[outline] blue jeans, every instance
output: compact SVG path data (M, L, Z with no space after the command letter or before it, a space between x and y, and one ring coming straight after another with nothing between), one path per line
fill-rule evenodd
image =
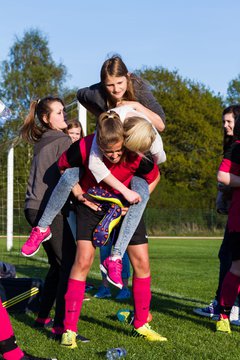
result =
M61 210L67 200L70 193L73 187L79 182L80 174L80 168L68 168L62 175L59 180L50 197L47 205L41 218L38 223L38 226L45 228L50 225L56 216Z
M149 190L147 182L143 179L139 177L135 176L131 182L131 189L139 193L142 199L142 201L137 204L130 205L129 209L123 220L117 241L116 242L112 254L117 255L123 256L132 237L139 223L149 199ZM80 173L79 168L70 168L65 171L61 177L58 183L52 193L47 205L41 218L38 223L38 226L45 228L51 224L55 217L60 211L65 203L70 193L72 188L79 180L79 175Z
M131 189L137 192L142 197L142 201L136 204L130 205L128 211L124 217L119 233L117 240L113 248L112 255L120 255L122 258L126 250L128 245L140 221L149 199L149 188L147 182L143 179L134 175L131 182Z

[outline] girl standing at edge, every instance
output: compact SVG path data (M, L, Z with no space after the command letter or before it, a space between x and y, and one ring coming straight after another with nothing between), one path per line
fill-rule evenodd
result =
M64 120L64 104L62 100L56 97L49 96L37 101L32 101L30 105L30 111L21 129L21 135L23 139L30 143L34 143L34 156L32 162L27 188L25 203L25 217L31 226L35 226L40 218L44 210L50 196L60 177L60 173L56 162L61 154L72 144L71 138L62 131L68 127ZM55 334L61 334L63 330L63 323L65 307L64 297L66 290L68 277L75 257L76 245L72 233L65 216L59 213L54 220L51 226L52 238L43 245L47 255L50 267L46 276L44 286L42 299L38 316L35 322L36 327L41 327L47 325L51 321L49 314L56 299L56 305L55 314L52 332Z
M220 263L219 269L218 286L216 291L215 298L207 307L201 308L197 308L193 309L194 313L201 316L213 318L219 318L220 302L220 295L223 281L225 276L231 267L232 257L230 246L228 224L226 224L224 235L219 251L218 256ZM236 105L231 105L224 109L222 115L223 137L223 153L225 154L229 149L234 141L234 129L236 120L240 114L240 105L238 104ZM236 325L240 325L239 320L236 320L240 317L233 314L236 312L234 308L230 315L230 321ZM220 208L218 203L217 205L217 210ZM230 191L229 187L227 187L227 191ZM237 313L239 311L236 306ZM221 201L221 207L223 202Z
M17 344L13 329L10 320L7 310L3 307L2 302L0 297L0 325L1 323L0 330L0 354L4 360L58 360L55 358L41 358L31 355L25 353L21 349ZM8 115L7 120L11 119L11 111L5 107L8 111ZM1 117L2 114L0 110L0 120L6 120ZM6 114L5 117L6 119Z
M228 235L229 247L231 255L231 265L223 280L220 296L220 310L219 308L220 315L219 320L216 325L216 330L219 332L231 333L229 317L230 319L230 312L233 305L239 292L240 286L240 224L239 220L240 212L240 118L238 115L234 129L234 141L228 150L225 152L224 157L220 165L217 176L218 181L226 185L231 186L233 191L232 198L228 214L228 229L229 233Z

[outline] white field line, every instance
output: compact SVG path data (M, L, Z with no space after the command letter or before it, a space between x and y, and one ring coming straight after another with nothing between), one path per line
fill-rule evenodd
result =
M221 236L219 237L215 236L217 237L209 236L148 236L149 239L197 239L201 240L199 239L208 240L216 239L220 239L224 238Z
M221 239L224 237L222 236L153 236L149 235L148 238L151 239L204 239L208 240L215 239ZM13 238L25 238L28 236L22 235L14 235ZM4 235L0 235L0 238L6 238L6 236Z
M30 257L24 257L24 256L19 253L21 252L11 251L11 255L18 255L22 257L24 260L24 258L27 259L32 260L30 259L35 260L42 262L47 263L48 263L48 259L44 257L36 257L38 256ZM5 254L8 254L6 251Z

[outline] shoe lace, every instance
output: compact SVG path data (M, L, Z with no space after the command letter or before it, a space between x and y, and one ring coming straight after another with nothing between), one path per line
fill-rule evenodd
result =
M40 231L36 228L34 229L33 229L29 238L26 243L28 245L35 245L38 241L39 237L39 233Z
M115 262L115 271L116 275L121 275L122 271L122 261L119 259L118 258Z

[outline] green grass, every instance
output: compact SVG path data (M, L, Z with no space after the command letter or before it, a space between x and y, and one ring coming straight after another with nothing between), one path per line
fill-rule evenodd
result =
M91 339L89 343L80 343L77 350L69 350L61 348L58 342L49 339L47 330L42 332L36 331L32 326L34 315L19 314L11 317L18 341L22 348L35 355L42 356L56 356L59 360L104 359L106 350L112 347L123 346L127 351L127 359L142 360L163 359L176 360L209 359L216 360L233 360L239 358L239 348L240 336L238 327L233 327L233 333L229 335L215 333L215 322L208 319L199 317L193 314L193 308L206 305L214 297L217 284L218 270L219 265L217 255L221 240L192 240L188 239L170 240L162 240L151 239L150 244L150 257L152 273L152 310L153 320L151 324L154 329L168 338L168 343L150 343L142 339L135 339L130 336L131 326L116 322L115 315L118 309L127 307L132 308L132 301L121 303L114 300L103 300L92 298L89 302L84 302L78 328L79 333ZM38 255L31 260L23 259L13 255L7 257L5 252L5 261L16 262L19 276L44 276L47 264L37 262ZM101 280L98 268L99 258L97 250L95 262L89 275L88 282L99 286ZM116 296L117 290L112 288L112 292Z

